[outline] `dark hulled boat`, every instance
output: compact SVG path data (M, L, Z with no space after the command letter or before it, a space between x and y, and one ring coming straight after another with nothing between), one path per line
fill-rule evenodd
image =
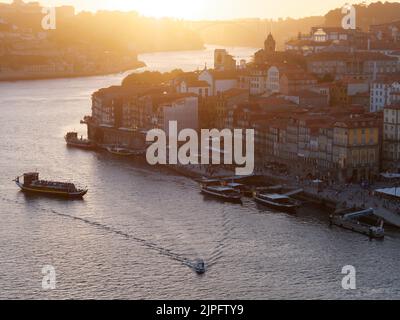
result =
M219 186L214 186L202 185L201 188L201 192L206 195L214 197L224 201L239 203L242 203L242 196L240 192L234 189L229 187Z
M335 225L348 230L369 236L371 238L380 239L384 239L385 235L384 220L376 216L372 208L368 209L355 208L342 210L337 211L329 217L331 225Z
M78 138L78 134L75 132L68 132L65 137L65 140L68 146L77 148L86 149L90 150L95 149L96 146L90 140L81 138Z
M285 195L277 194L270 194L256 193L254 198L256 202L269 207L276 210L294 214L297 213L297 210L299 206L298 202Z
M39 173L26 173L22 175L23 179L23 182L20 181L20 177L18 177L14 180L19 188L20 187L22 191L29 193L34 193L38 194L54 196L66 198L77 199L82 198L89 190L78 188L72 183L51 181L39 180Z
M205 262L201 259L197 259L199 260L196 260L193 266L193 267L197 274L202 275L205 273L206 273L206 267Z

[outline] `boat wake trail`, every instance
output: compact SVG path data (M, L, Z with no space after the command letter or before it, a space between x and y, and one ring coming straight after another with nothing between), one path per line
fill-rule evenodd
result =
M133 241L145 247L171 259L181 263L189 268L194 269L196 264L195 261L185 257L180 254L176 253L169 249L164 248L148 240L140 238L122 231L110 226L94 221L89 220L84 218L59 212L53 209L44 208L38 205L35 205L36 209L47 213L49 212L56 215L61 217L70 219L81 222L86 224L109 232ZM0 200L10 203L24 205L21 201L9 199L1 196Z
M218 244L213 252L211 253L208 266L211 267L217 264L219 260L223 259L225 248L226 250L227 245L229 242L229 236L230 234L234 228L232 225L231 216L230 218L230 213L225 206L222 214L222 218L223 220L222 227L223 231L221 235L221 239L218 242Z

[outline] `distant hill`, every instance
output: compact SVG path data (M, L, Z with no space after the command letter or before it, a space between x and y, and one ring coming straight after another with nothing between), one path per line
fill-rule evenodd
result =
M380 2L376 2L369 5L361 4L355 6L356 10L357 26L361 28L364 31L368 31L370 25L380 24L400 20L400 3ZM340 9L336 9L329 12L325 15L325 26L341 26L342 15Z
M341 8L337 8L328 12L325 16L317 16L298 19L291 19L291 18L275 20L274 21L263 19L246 19L226 21L208 21L192 22L190 28L200 34L205 43L229 46L245 46L262 47L267 34L268 34L271 30L277 43L278 49L282 49L285 41L296 36L299 32L307 34L312 26L341 26L342 17ZM369 5L362 4L356 5L357 22L357 26L367 32L370 24L378 24L400 20L400 3L380 2L376 2Z
M323 16L316 16L302 19L280 19L276 21L257 19L245 19L226 21L199 21L191 23L190 28L195 32L199 33L205 43L210 44L215 44L229 46L239 46L262 47L267 35L271 30L277 42L278 48L282 49L285 41L293 37L297 36L298 32L304 33L309 31L312 26L323 24L325 20Z
M174 19L157 19L142 16L135 12L105 11L99 11L95 13L83 12L76 14L73 7L57 7L56 30L48 31L50 40L62 47L87 46L90 50L105 51L130 51L143 52L200 49L205 47L201 37L195 32L186 28L184 22ZM12 26L18 32L42 32L41 22L44 16L39 2L23 2L19 4L8 4L0 3L0 31L5 31ZM62 14L66 9L68 9L68 14Z
M86 43L107 49L114 49L118 48L122 50L126 48L134 49L137 53L144 52L199 49L203 48L203 42L199 35L195 32L186 28L181 21L170 19L156 19L141 16L135 12L123 12L101 11L94 14L83 12L59 24L53 35L54 40L67 46L82 43Z

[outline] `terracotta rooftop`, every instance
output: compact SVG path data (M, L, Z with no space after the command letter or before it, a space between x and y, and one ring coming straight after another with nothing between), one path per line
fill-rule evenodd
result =
M361 116L349 117L340 120L335 123L335 126L351 128L372 128L377 127L379 126L377 118L369 116L370 115L365 115Z
M317 78L311 74L310 74L306 72L290 72L290 71L285 73L281 76L285 76L289 79L287 80L313 80L317 81Z
M161 94L156 94L152 95L153 102L155 105L169 103L176 101L180 99L191 97L197 97L197 95L192 93L173 93L171 94L167 93L163 93Z
M238 73L235 71L220 71L210 70L210 72L216 81L217 80L224 80L235 79L238 77Z
M289 94L293 96L298 96L304 98L316 98L327 97L327 95L318 93L314 91L308 90L303 90L295 92Z
M376 52L357 52L353 53L347 52L321 52L313 54L308 57L308 61L324 61L341 60L348 61L357 60L368 61L372 60L379 61L395 61L398 59L395 57L390 57L382 53Z
M249 93L249 91L245 89L233 88L222 93L222 96L226 98L230 98L238 96L244 94Z
M322 42L318 41L308 40L294 39L289 41L285 43L288 45L297 46L328 46L332 44L332 41L326 41Z
M188 80L184 80L187 84L188 87L210 87L210 85L206 81L194 79L190 79Z

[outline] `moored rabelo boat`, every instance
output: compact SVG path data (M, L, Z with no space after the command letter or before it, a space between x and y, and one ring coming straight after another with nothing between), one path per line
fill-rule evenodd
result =
M206 185L202 185L201 188L201 192L206 195L210 196L229 202L242 203L242 194L238 191L230 187L220 186Z
M39 180L39 173L34 172L32 173L26 173L19 177L14 180L18 187L20 187L22 191L29 193L61 197L65 198L76 199L82 198L89 190L82 188L77 188L74 183ZM23 176L23 182L19 179Z
M277 194L270 194L256 193L254 197L254 198L256 202L269 207L276 210L285 212L293 214L296 214L298 209L300 205L297 201L285 195Z

